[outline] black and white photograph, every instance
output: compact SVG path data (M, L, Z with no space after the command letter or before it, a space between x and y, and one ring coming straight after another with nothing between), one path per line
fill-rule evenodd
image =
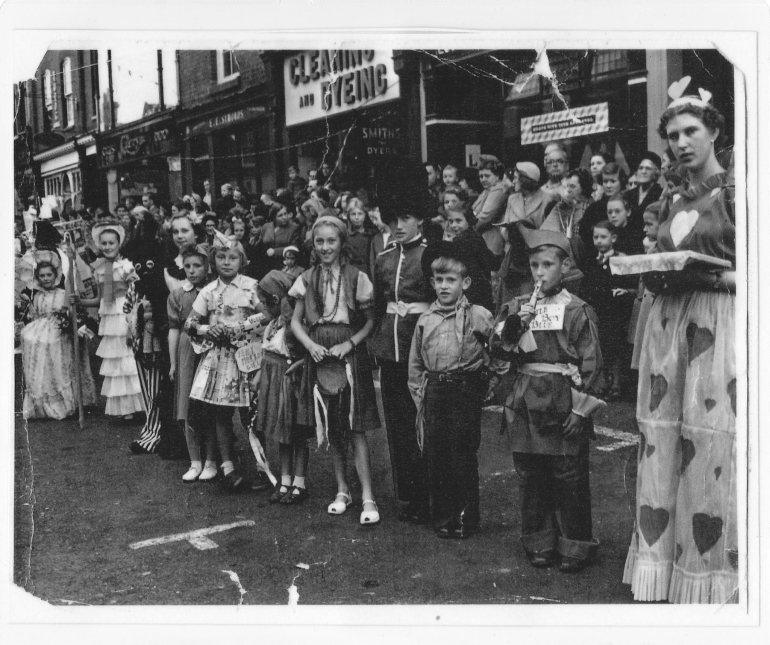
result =
M658 626L699 629L758 625L760 603L759 376L758 279L763 263L756 210L768 198L757 179L758 112L757 34L520 33L488 16L490 33L313 34L207 31L204 18L184 32L133 31L116 23L112 32L10 30L13 137L2 184L13 189L12 315L7 311L8 482L6 602L20 642L57 642L55 624L98 623L119 643L121 626L182 624L150 635L148 642L188 642L195 630L252 625L359 625L434 626L513 625ZM24 640L22 625L49 624L38 640ZM489 639L517 641L514 630Z

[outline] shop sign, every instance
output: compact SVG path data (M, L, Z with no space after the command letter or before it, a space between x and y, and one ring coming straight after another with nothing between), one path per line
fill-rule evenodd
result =
M290 126L381 103L400 97L398 78L394 70L392 50L310 50L286 58L284 62L284 76L286 124Z
M609 115L608 102L573 108L568 110L523 118L521 122L521 144L525 145L594 134L609 131Z
M375 126L373 127L365 126L361 128L362 142L368 157L391 157L400 154L400 145L403 139L401 127L393 127Z
M101 167L113 166L122 163L155 155L169 154L175 151L175 138L169 123L148 125L116 137L106 138L102 144L99 158Z
M266 115L266 108L263 106L248 106L216 115L187 127L186 132L186 136L196 136L202 134L236 125Z

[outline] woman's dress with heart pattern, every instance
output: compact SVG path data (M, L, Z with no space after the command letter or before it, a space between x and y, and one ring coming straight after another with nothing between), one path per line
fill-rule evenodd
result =
M723 291L693 290L681 293L659 295L653 303L643 341L639 371L637 418L641 434L637 482L636 523L625 567L624 582L629 583L636 600L682 603L721 603L737 601L738 575L736 454L735 438L736 392L734 295ZM735 267L734 187L724 172L696 187L682 186L664 207L657 243L660 251L690 250L729 260Z

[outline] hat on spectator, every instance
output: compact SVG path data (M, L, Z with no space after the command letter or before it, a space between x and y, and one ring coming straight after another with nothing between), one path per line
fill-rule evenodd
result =
M515 165L517 171L521 174L523 174L532 180L536 182L540 180L541 175L540 170L536 164L529 162L523 161L525 162L517 162Z
M662 161L660 156L655 153L651 151L647 151L640 157L639 162L640 163L645 160L649 160L655 165L658 170L662 167Z

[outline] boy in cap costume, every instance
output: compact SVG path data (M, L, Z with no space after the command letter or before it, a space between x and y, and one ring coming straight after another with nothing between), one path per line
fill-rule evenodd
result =
M536 283L533 293L515 298L503 306L496 320L491 340L492 349L509 360L517 372L505 405L503 430L508 436L515 467L521 479L521 540L531 564L540 567L552 565L560 555L562 572L578 571L590 560L599 544L592 536L591 506L589 480L588 441L594 434L590 415L602 402L590 395L602 388L602 361L595 313L586 303L562 288L562 278L571 265L569 240L560 232L523 230L522 234L528 249L532 276Z

